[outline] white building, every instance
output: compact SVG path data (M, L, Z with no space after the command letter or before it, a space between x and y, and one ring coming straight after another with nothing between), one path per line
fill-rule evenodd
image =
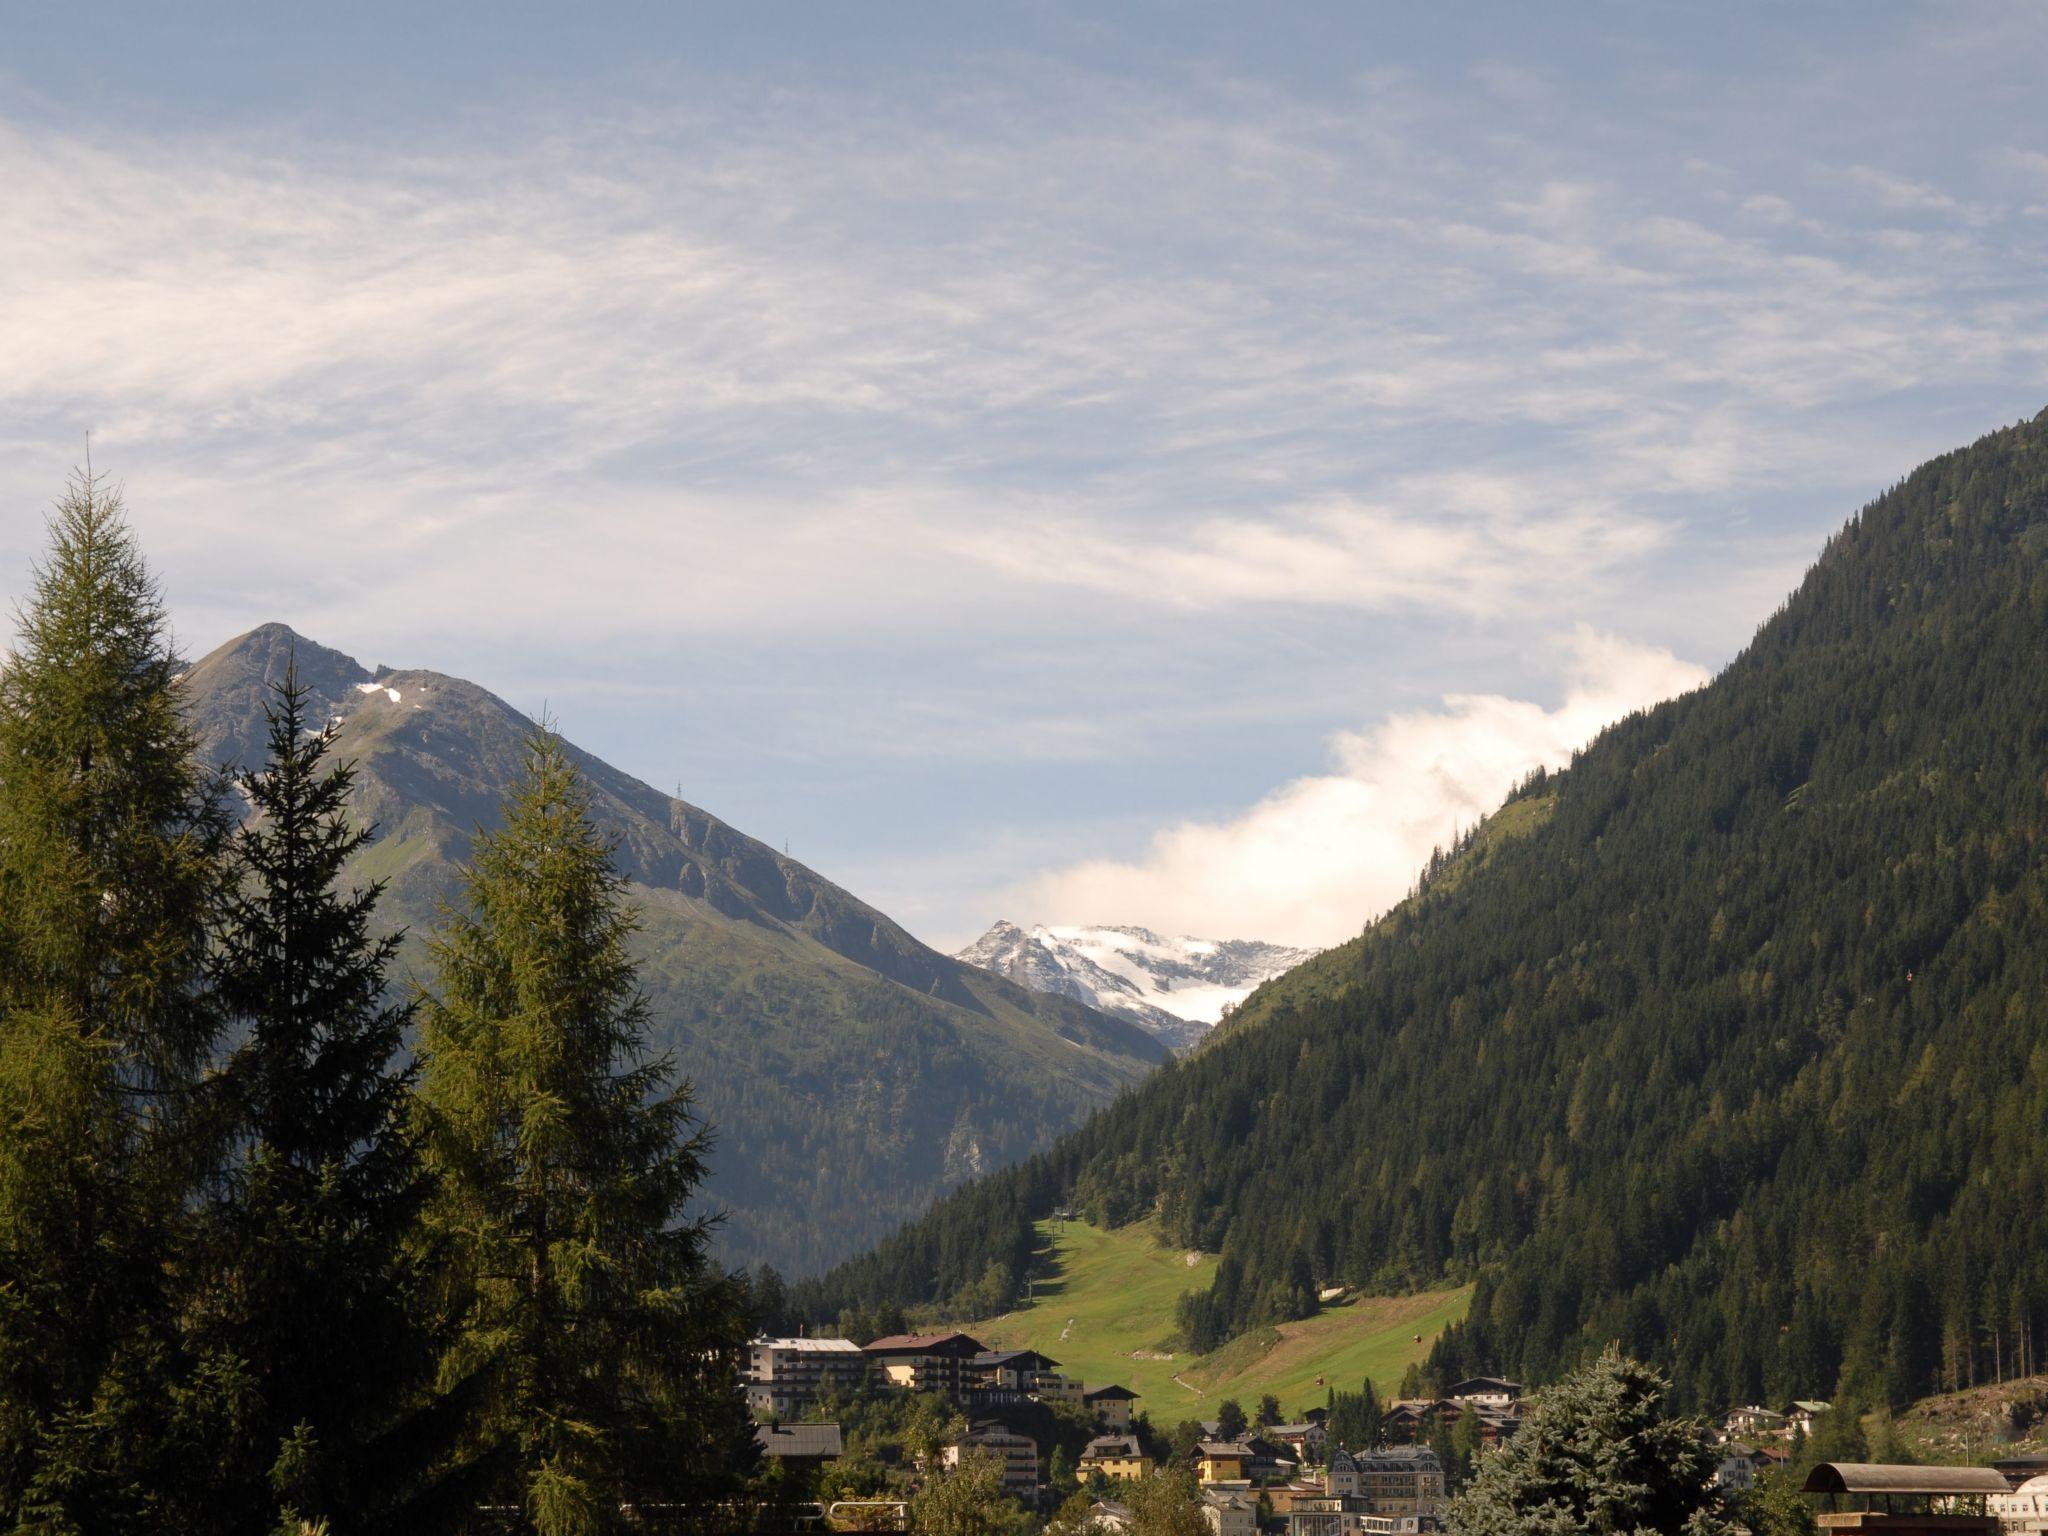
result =
M2031 1477L2010 1493L1990 1496L1987 1501L1987 1512L1999 1519L2003 1536L2041 1536L2048 1531L2048 1475Z
M1248 1490L1211 1487L1202 1490L1202 1512L1209 1525L1213 1536L1257 1536L1257 1495Z
M868 1360L860 1346L845 1338L779 1338L761 1337L751 1341L746 1386L748 1410L781 1418L792 1417L814 1403L825 1389L847 1396L861 1389L868 1377Z

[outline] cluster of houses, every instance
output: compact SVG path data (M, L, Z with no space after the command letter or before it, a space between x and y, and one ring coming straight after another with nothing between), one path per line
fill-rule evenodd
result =
M1089 1386L1062 1373L1059 1362L1033 1350L994 1350L962 1332L892 1335L862 1345L843 1338L763 1338L753 1341L745 1387L749 1407L765 1422L756 1433L764 1455L791 1465L819 1466L844 1454L839 1425L795 1422L824 1400L876 1389L945 1394L963 1409L971 1427L941 1455L950 1466L973 1454L994 1457L1006 1490L1028 1505L1043 1502L1043 1468L1038 1444L1004 1423L1004 1409L1028 1400L1075 1404L1092 1416L1100 1432L1088 1443L1077 1467L1081 1477L1111 1484L1146 1478L1157 1469L1132 1427L1136 1394L1121 1384ZM1394 1402L1384 1422L1388 1446L1359 1454L1331 1445L1320 1408L1297 1423L1261 1426L1237 1438L1223 1438L1219 1422L1208 1422L1194 1453L1194 1469L1212 1536L1257 1536L1263 1506L1273 1524L1284 1519L1290 1536L1395 1536L1438 1529L1445 1500L1444 1469L1426 1441L1472 1415L1486 1444L1510 1434L1519 1420L1521 1387L1494 1377L1461 1382L1442 1398ZM1131 1512L1114 1498L1104 1498L1091 1510L1091 1525L1110 1533L1129 1527Z
M1113 1427L1128 1429L1136 1394L1116 1383L1091 1389L1059 1373L1058 1362L1031 1350L992 1350L962 1332L886 1336L863 1346L844 1338L762 1338L753 1340L744 1388L751 1412L774 1419L795 1417L829 1396L847 1396L873 1388L945 1394L968 1410L1009 1406L1028 1399L1078 1403Z
M1767 1472L1784 1468L1792 1458L1792 1448L1812 1434L1819 1420L1831 1411L1831 1403L1818 1400L1798 1400L1779 1411L1753 1404L1735 1408L1725 1414L1713 1435L1722 1453L1716 1476L1718 1486L1735 1494L1749 1489Z
M993 1350L960 1331L886 1336L864 1345L842 1338L761 1338L753 1341L744 1386L749 1410L769 1421L756 1430L763 1455L791 1465L816 1465L843 1454L838 1425L787 1424L829 1397L846 1397L868 1389L943 1394L960 1406L971 1420L967 1434L943 1451L943 1461L950 1466L973 1454L991 1455L1002 1465L1004 1489L1027 1503L1037 1502L1043 1480L1037 1443L1001 1422L1002 1411L1028 1400L1077 1404L1108 1433L1129 1433L1137 1394L1119 1383L1090 1387L1061 1373L1058 1362L1033 1350Z

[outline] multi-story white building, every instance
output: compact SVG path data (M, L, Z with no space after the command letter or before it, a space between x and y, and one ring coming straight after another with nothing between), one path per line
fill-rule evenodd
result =
M976 1425L959 1441L945 1448L942 1459L948 1467L958 1467L967 1456L978 1454L992 1455L1001 1462L1004 1491L1029 1502L1036 1496L1039 1478L1037 1447L1031 1439L997 1424Z
M853 1394L868 1382L869 1359L860 1346L847 1339L822 1338L760 1338L751 1342L746 1388L749 1411L781 1418L792 1417L816 1402L822 1393Z

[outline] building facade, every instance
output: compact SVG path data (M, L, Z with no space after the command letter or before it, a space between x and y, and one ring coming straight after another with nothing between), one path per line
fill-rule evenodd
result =
M871 1342L863 1348L878 1384L913 1392L941 1392L961 1400L976 1383L973 1359L987 1352L984 1346L967 1335L958 1332L888 1336Z
M944 1449L943 1460L948 1467L958 1467L969 1455L984 1454L994 1456L1001 1464L1004 1491L1029 1502L1036 1498L1039 1480L1039 1465L1036 1445L1030 1438L995 1424L976 1425L965 1437Z
M814 1404L822 1394L851 1395L867 1384L869 1359L853 1340L834 1338L760 1338L751 1341L745 1393L750 1411L778 1418L792 1417Z

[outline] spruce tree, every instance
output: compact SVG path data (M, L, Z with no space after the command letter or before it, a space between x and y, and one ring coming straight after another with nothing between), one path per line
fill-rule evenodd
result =
M215 1357L234 1357L252 1380L257 1398L246 1432L223 1445L215 1474L216 1504L228 1529L261 1530L281 1516L352 1532L419 1529L438 1490L430 1392L436 1360L418 1248L411 1241L428 1186L405 1114L411 1069L400 1061L412 1007L388 999L385 977L401 938L371 932L380 883L342 890L346 863L373 835L348 817L353 766L328 764L329 734L307 722L307 693L289 669L267 712L268 762L238 778L253 815L236 843L237 882L216 964L218 997L242 1036L222 1079L237 1137L203 1250L212 1281L196 1310L200 1342Z
M745 1466L752 1441L734 1384L747 1330L740 1289L707 1260L708 1223L685 1216L685 1206L702 1181L709 1142L666 1058L649 1058L645 1012L627 945L634 928L608 842L589 820L588 795L559 736L543 725L526 744L523 777L499 830L479 833L465 878L464 901L431 943L439 990L423 1001L423 1102L431 1163L441 1182L431 1219L456 1248L453 1280L469 1329L456 1366L487 1361L491 1385L485 1447L502 1465L500 1492L543 1536L614 1528L622 1504L699 1499L722 1491Z
M1525 1421L1500 1452L1481 1458L1475 1477L1449 1505L1446 1524L1453 1536L1577 1536L1587 1532L1627 1536L1726 1536L1733 1528L1718 1512L1712 1481L1716 1461L1697 1422L1665 1418L1662 1408L1669 1384L1652 1370L1611 1347L1593 1363L1534 1397Z
M14 653L0 677L0 1524L55 1531L176 1528L184 1430L208 1417L208 1434L233 1421L241 1385L226 1375L181 1375L175 1303L167 1278L188 1200L213 1151L195 1113L202 1068L215 1044L218 1018L204 981L210 919L217 904L227 826L215 778L200 767L174 691L179 671L161 597L124 520L119 496L89 475L76 477L51 519L48 552L20 614Z

